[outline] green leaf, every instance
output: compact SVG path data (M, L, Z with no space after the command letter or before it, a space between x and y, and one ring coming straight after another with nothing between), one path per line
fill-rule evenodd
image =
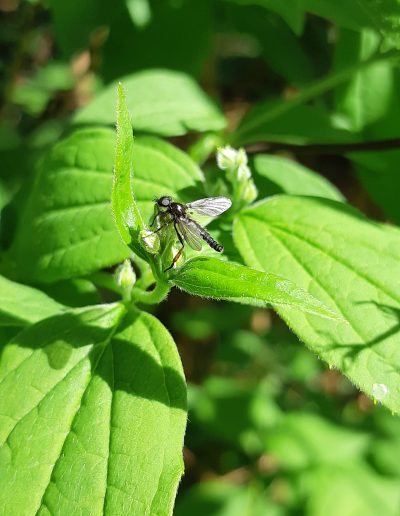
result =
M213 42L215 23L215 0L203 0L197 3L190 0L183 0L178 2L169 0L156 3L149 1L152 10L151 19L146 27L139 27L132 22L132 9L128 10L127 0L116 3L112 3L102 0L112 12L110 19L106 21L104 25L110 25L110 31L104 46L101 50L101 68L102 76L107 83L138 70L158 69L179 70L199 78L204 72L204 64L209 57Z
M64 2L64 0L52 0L49 4L51 11L56 41L58 46L64 54L68 57L72 56L75 52L89 46L90 38L96 28L109 24L112 17L114 9L111 9L106 2L95 0L88 0L84 2Z
M246 263L255 268L284 276L303 288L345 319L348 324L339 323L282 308L276 309L294 332L314 351L332 366L338 368L366 393L394 411L400 412L398 390L400 371L397 365L400 358L398 344L400 297L396 280L400 275L400 232L393 228L371 222L356 211L341 203L317 198L276 196L242 212L237 218L234 225L234 239Z
M346 130L336 128L327 112L320 107L307 105L298 105L289 110L275 116L274 112L286 103L279 100L267 100L253 108L242 120L234 137L235 144L253 143L262 141L279 142L301 145L311 143L322 143L345 142L352 140L352 135Z
M399 32L400 22L400 0L381 0L377 3L376 0L357 0L357 2L361 8L369 18L372 25L380 31L385 38L386 42L386 46L393 46L398 49L400 49L400 36Z
M373 20L370 19L360 3L360 0L353 1L349 2L348 0L302 0L303 5L305 10L311 13L329 20L340 26L355 30L359 30L365 27L373 27L374 25Z
M186 387L181 366L174 342L163 326L149 314L136 312L125 315L121 305L106 305L86 309L74 310L41 322L16 336L4 350L0 374L1 433L0 464L1 506L7 514L53 513L68 514L171 514L177 485L183 470L182 455L183 436L186 423Z
M354 461L365 455L368 450L371 440L368 434L355 431L332 423L315 414L303 412L294 412L285 415L277 426L267 434L265 439L267 451L275 457L282 468L290 471L294 471L309 468L322 463L333 463L340 464L347 461Z
M389 516L397 516L400 502L400 486L398 478L389 478L379 475L366 464L362 463L356 463L321 467L312 472L304 478L304 483L308 487L307 498L307 515L312 516L335 516L339 514L343 516L352 516L356 515L371 516L382 514Z
M400 103L398 93L398 86L400 78L400 71L390 59L375 64L359 72L335 91L335 101L337 113L351 130L359 132L363 140L370 141L397 138L399 133L398 126L398 121L400 117ZM400 223L400 211L397 192L400 186L398 170L400 166L400 153L396 150L383 152L358 152L347 155L353 162L359 178L371 197L393 221ZM381 39L375 32L365 30L360 33L341 31L336 50L336 69L348 66L349 62L360 62L370 57L379 47Z
M134 173L134 192L141 213L146 221L150 218L154 210L154 199L164 195L169 195L183 202L188 202L199 196L204 196L204 177L200 169L189 156L169 143L155 137L146 136L135 138L133 163Z
M282 100L270 99L254 107L242 120L235 135L231 138L233 144L238 145L250 142L256 142L264 139L272 141L283 141L288 143L301 144L312 142L316 143L350 141L354 136L349 132L336 127L331 118L320 106L305 105L305 103L340 85L362 70L382 61L389 61L398 62L399 56L397 50L383 54L377 52L369 58L360 62L353 63L322 78L310 84L289 100Z
M229 25L241 36L244 32L252 41L255 37L260 48L260 55L274 71L287 80L290 84L301 85L306 84L313 80L315 73L311 55L307 53L303 41L299 39L279 16L260 7L246 4L264 4L263 0L256 1L240 0L235 0L228 10L229 18ZM287 3L278 2L281 7L286 8Z
M112 173L115 155L115 132L105 128L78 130L60 142L51 149L40 164L37 177L24 210L12 251L21 277L43 282L53 282L86 274L119 263L130 254L129 248L122 241L114 220L111 209ZM188 156L171 145L152 136L135 139L133 152L134 184L135 195L139 209L147 222L152 212L155 196L168 195L184 199L192 190L199 195L196 185L202 181L202 173Z
M34 323L63 311L64 307L39 290L11 281L0 275L0 326L22 326Z
M398 137L398 120L400 116L400 102L397 94L400 75L397 63L393 61L390 54L382 54L382 60L373 63L368 67L359 70L347 81L335 89L335 102L337 114L344 120L346 125L350 130L361 133L364 139L371 140ZM341 30L335 50L335 70L339 72L349 66L367 61L378 52L381 38L374 30L364 30L360 32Z
M148 70L124 77L119 80L124 86L126 92L127 108L131 114L134 131L151 133L166 136L182 135L192 131L203 131L220 130L224 128L226 123L222 114L200 89L193 79L183 73L167 70ZM117 82L113 82L87 106L78 112L74 120L76 123L87 124L115 124L115 92L117 88Z
M367 191L371 198L393 222L400 224L400 206L398 193L400 188L400 176L398 172L400 168L400 150L393 150L382 152L370 152L354 153L349 156L360 180Z
M117 113L117 133L116 152L112 193L112 206L113 212L118 229L122 239L128 246L137 241L140 230L144 228L144 225L134 197L133 188L133 161L134 149L132 129L129 112L126 105L125 95L122 84L118 84L118 90Z
M302 0L287 0L286 2L282 2L279 0L229 0L242 5L259 5L277 13L297 35L300 35L303 29L305 13L302 4Z
M187 262L174 273L172 277L173 283L183 290L191 294L210 298L227 300L255 306L262 306L271 305L275 307L282 306L287 306L321 316L338 320L334 312L328 309L314 297L304 290L298 288L294 283L274 274L268 274L240 265L225 262L214 258L198 257Z
M276 193L285 193L293 195L305 195L322 197L343 202L344 198L338 189L322 176L303 166L295 161L282 157L269 155L259 155L254 158L254 179L261 198Z

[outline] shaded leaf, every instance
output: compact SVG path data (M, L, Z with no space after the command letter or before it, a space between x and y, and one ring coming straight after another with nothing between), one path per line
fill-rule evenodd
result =
M265 441L267 449L278 461L280 467L290 471L294 471L308 468L325 463L341 464L343 462L356 460L367 453L371 440L368 434L349 429L345 427L341 427L312 413L300 412L295 412L285 415L276 427L267 434Z
M34 323L63 311L64 307L39 290L11 281L0 275L0 326L22 326Z
M254 178L260 197L264 197L276 193L285 193L295 195L302 195L317 196L340 201L344 200L343 196L336 187L322 176L305 167L293 160L277 156L267 155L257 155L253 162L255 171Z
M320 107L307 105L299 105L279 113L285 102L278 100L268 100L255 106L242 120L234 137L235 145L240 144L253 143L262 141L281 142L292 144L325 143L346 142L352 139L352 135L347 130L336 128L330 118L327 112Z
M327 516L335 516L339 514L346 516L360 515L367 516L374 516L381 512L388 516L397 516L400 502L400 488L399 480L380 476L363 463L355 463L319 468L315 471L311 471L305 480L308 490L307 514L311 516L319 516L323 514Z

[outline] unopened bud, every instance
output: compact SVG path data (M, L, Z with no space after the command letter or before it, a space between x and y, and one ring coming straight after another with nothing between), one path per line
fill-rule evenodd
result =
M120 264L116 270L114 275L116 284L120 287L124 298L129 298L133 287L136 281L136 276L135 272L132 267L130 260L126 259L122 264Z

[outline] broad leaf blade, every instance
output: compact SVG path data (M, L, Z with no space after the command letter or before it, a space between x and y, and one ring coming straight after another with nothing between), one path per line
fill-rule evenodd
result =
M122 241L114 220L111 208L112 174L115 156L115 132L110 129L80 129L57 144L45 157L39 168L39 172L27 202L12 250L17 263L18 273L21 277L43 282L51 282L83 275L120 262L130 254L130 250ZM154 204L154 197L165 194L186 200L185 194L192 198L201 197L202 192L196 187L203 180L201 172L189 157L171 145L154 137L136 138L134 145L133 166L135 171L134 186L136 201L145 221L151 216Z
M398 344L400 297L396 278L400 278L400 233L396 230L370 221L354 210L340 203L316 198L277 196L244 211L238 216L234 226L235 242L247 264L261 270L283 275L305 289L343 317L349 324L340 324L324 319L313 317L299 311L289 311L285 308L277 308L280 314L307 345L332 366L337 367L365 392L396 412L400 412L400 405L398 393L400 377L398 365L400 354Z
M172 136L183 135L190 131L205 131L220 130L224 128L226 124L224 117L190 77L182 73L168 70L147 70L120 79L126 91L128 109L131 114L135 131L150 133L165 136ZM113 82L86 107L79 111L75 118L75 123L86 124L114 124L115 92L117 88L117 82Z
M0 326L22 326L37 322L63 311L64 307L39 290L11 281L0 275Z
M297 287L294 283L274 274L267 274L244 266L226 262L213 258L199 257L188 261L172 275L172 282L184 291L196 295L217 299L223 299L256 306L265 306L269 304L275 307L286 306L301 310L324 317L338 319L334 311L330 310L307 292Z
M150 315L137 312L125 316L120 329L114 330L124 312L118 304L75 311L44 321L20 334L6 347L0 386L2 410L0 497L2 506L8 514L39 513L142 514L171 514L177 485L182 472L182 443L186 420L186 392L184 378L175 345L165 328Z
M255 106L242 120L234 137L235 144L245 144L263 141L278 142L300 145L312 143L321 143L346 142L352 139L352 135L347 131L335 127L328 113L320 107L307 105L298 105L286 110L285 106L289 107L291 102L278 100L268 100ZM282 113L279 112L282 107Z
M122 84L118 84L118 90L117 113L117 131L116 152L112 193L112 206L113 212L118 229L122 239L128 246L137 241L139 232L144 225L133 194L133 157L134 149L132 129L129 113L126 104L125 96Z
M316 173L295 161L282 157L269 155L265 155L256 156L253 163L255 172L254 178L260 197L265 197L272 194L281 193L285 193L293 195L299 195L318 196L339 201L345 200L342 195L336 187L322 176Z

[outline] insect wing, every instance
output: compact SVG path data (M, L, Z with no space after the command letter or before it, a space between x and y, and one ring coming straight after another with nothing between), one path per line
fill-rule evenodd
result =
M230 199L220 196L222 197L211 197L197 200L186 205L189 209L200 215L216 217L231 207L232 203Z
M180 232L183 238L192 249L198 251L202 250L202 240L200 232L200 229L195 222L189 219L180 219L177 224Z

